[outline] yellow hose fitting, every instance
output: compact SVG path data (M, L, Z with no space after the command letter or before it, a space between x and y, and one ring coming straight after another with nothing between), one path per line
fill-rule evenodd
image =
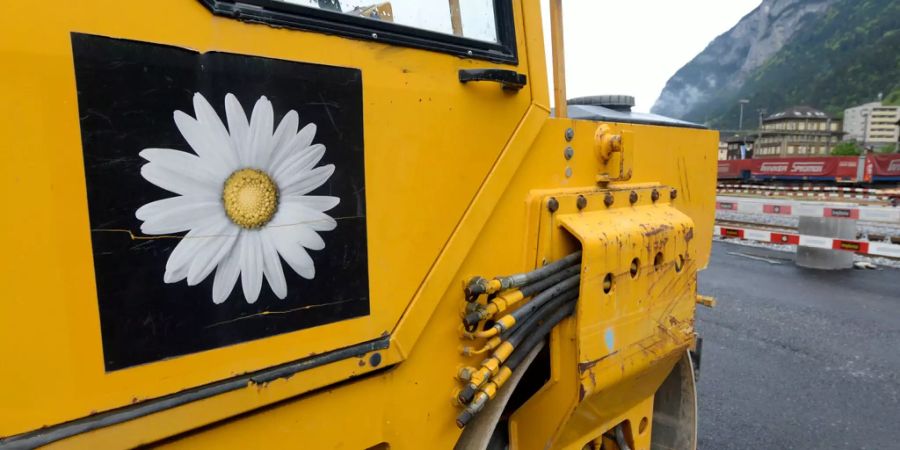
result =
M489 280L487 283L485 293L488 294L492 294L498 292L501 288L502 286L501 281L495 278L496 279Z
M498 347L502 342L501 338L498 336L496 336L491 338L486 342L484 346L477 350L472 350L472 347L467 346L461 348L463 355L467 356L480 355L492 350Z
M485 306L485 311L489 313L489 317L506 310L522 300L525 297L519 289L507 292L498 296Z
M508 381L513 371L506 366L502 366L491 381L493 385L494 383L498 389L504 385Z
M499 328L501 332L509 329L515 325L516 319L511 315L505 315L496 321L495 328Z
M480 387L490 376L492 372L490 369L483 367L476 371L471 374L469 379L469 383L476 388Z
M493 399L495 397L498 387L495 383L489 382L479 391L482 393L489 399Z
M472 339L491 338L498 335L501 331L498 327L494 327L484 331L474 332L476 333L470 333Z
M474 367L466 366L459 369L457 374L457 378L462 381L470 381L473 373L477 371Z
M487 370L489 375L484 379L488 379L492 375L497 372L502 362L495 357L497 356L493 356L486 359L482 362L482 370Z
M506 341L501 343L495 351L493 355L497 360L501 362L507 359L514 349L513 345Z

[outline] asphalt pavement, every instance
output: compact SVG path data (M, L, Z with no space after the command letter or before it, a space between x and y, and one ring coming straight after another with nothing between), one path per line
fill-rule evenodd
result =
M718 305L712 309L698 307L697 329L704 338L699 383L699 449L704 450L752 449L900 449L900 269L824 272L798 268L789 259L792 254L716 241L709 267L699 275L699 293L716 297Z

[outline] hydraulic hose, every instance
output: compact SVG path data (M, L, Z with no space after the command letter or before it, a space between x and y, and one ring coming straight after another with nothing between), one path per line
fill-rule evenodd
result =
M538 294L532 300L510 314L517 322L521 321L524 317L533 313L555 297L567 291L572 288L577 288L580 281L580 275L576 274L569 277Z
M577 299L578 293L577 288L562 293L547 303L547 308L541 310L539 314L535 314L523 323L526 327L519 328L505 341L494 338L485 346L496 347L492 355L482 361L481 367L469 373L468 382L458 394L457 398L460 403L464 404L470 402L481 387L493 377L497 375L501 367L514 352L524 345L531 347L536 344L522 344L529 336L533 336L532 331L541 329L537 325L543 317L548 321L560 310L572 311L574 307L572 300ZM561 308L558 306L566 303L569 304ZM545 326L545 322L539 326Z
M525 286L516 291L499 295L488 303L485 307L471 312L466 315L463 321L466 328L470 329L476 325L479 321L487 319L517 303L523 299L534 295L572 276L580 273L580 266L576 264L566 268L547 277Z
M459 414L456 420L457 425L462 428L479 412L483 409L488 400L492 398L509 377L512 372L525 358L531 348L539 344L562 319L572 314L575 308L575 303L571 302L553 312L546 320L538 326L534 333L529 334L522 345L515 349L505 365L498 371L498 375L490 381L474 395L467 407Z
M536 327L539 322L549 316L552 312L559 308L564 304L578 298L578 288L573 288L550 300L536 312L526 317L526 319L516 326L501 333L500 338L512 342L517 348L522 339L520 336L528 333Z
M565 304L560 308L553 312L533 333L529 333L525 339L510 356L506 361L506 365L514 369L522 360L527 355L528 351L545 338L556 325L566 317L570 316L574 311L576 306L576 302L570 302Z
M497 277L492 280L487 280L481 277L475 277L468 284L465 289L465 293L466 301L473 302L482 294L490 294L505 290L523 286L533 283L561 270L579 261L581 257L581 251L577 251L554 262L534 270L502 277Z
M504 331L499 335L492 336L482 347L477 350L470 346L461 346L461 353L467 356L480 355L495 349L505 341L509 340L513 333L527 333L534 327L536 323L543 319L552 311L558 308L563 304L569 301L576 299L578 295L578 289L572 289L546 303L542 308L535 313L530 315L520 324Z

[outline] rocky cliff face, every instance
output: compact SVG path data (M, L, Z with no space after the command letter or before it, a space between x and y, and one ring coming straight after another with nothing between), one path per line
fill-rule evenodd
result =
M716 38L707 48L681 69L670 79L652 109L654 113L701 122L709 121L710 107L721 98L721 94L738 90L756 70L760 68L783 48L796 35L802 32L824 14L836 0L764 0L760 6L746 16L730 30Z

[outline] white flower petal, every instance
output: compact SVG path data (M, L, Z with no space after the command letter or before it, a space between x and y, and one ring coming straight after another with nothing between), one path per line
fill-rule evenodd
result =
M316 231L330 231L336 227L336 221L328 215L320 211L307 207L298 201L287 198L283 198L279 206L279 210L270 222L268 226L273 227L279 227L295 225L304 225Z
M224 179L221 174L212 169L199 157L193 154L187 152L169 149L157 148L148 148L140 151L139 156L162 169L175 173L188 178L196 178L203 182L211 184L222 183Z
M295 153L282 162L280 166L273 172L273 179L280 185L286 185L299 175L305 174L319 162L324 155L325 151L325 146L321 144L315 144Z
M247 302L251 304L256 302L260 293L262 283L263 269L262 250L258 231L245 231L240 251L241 280L244 295Z
M167 261L164 277L164 282L169 283L174 283L186 278L190 265L193 260L195 255L204 245L208 245L211 239L217 220L209 218L206 222L198 226L187 233L176 246L170 255Z
M311 250L321 250L325 248L325 242L315 230L304 224L295 225L276 227L268 227L267 232L278 234L277 238L284 241L298 244Z
M224 256L217 269L214 277L213 290L213 303L218 304L223 303L231 293L236 282L240 274L240 251L243 239L247 233L241 231L236 241L232 246L229 252Z
M207 221L209 217L216 215L222 215L223 210L220 201L188 196L178 196L149 203L138 209L135 214L137 218L143 221L141 228L142 233L152 235L170 234L190 230Z
M284 116L275 131L272 140L272 154L269 161L263 166L268 172L272 166L272 161L280 158L280 154L287 153L288 144L292 141L297 133L297 128L299 124L299 118L296 111L291 110Z
M331 176L336 168L332 163L328 165L317 167L311 171L289 177L287 182L283 184L279 183L282 195L289 196L303 195L308 193L323 185Z
M217 153L228 165L231 172L238 169L239 162L237 154L231 141L228 132L219 116L212 107L205 97L199 93L195 93L193 99L196 120L206 128L211 146L211 150Z
M222 186L177 172L168 169L158 164L148 163L141 166L141 175L149 182L161 188L177 194L188 196L196 196L207 197L220 195Z
M286 199L290 201L295 201L308 207L320 211L327 211L337 206L340 202L340 198L332 196L319 196L297 195L287 195L282 197L282 199Z
M269 160L273 149L272 145L274 116L272 104L265 96L261 96L257 101L251 114L250 125L250 148L251 146L249 165L256 168L265 168Z
M201 249L197 251L188 271L187 280L189 286L193 286L203 281L216 267L225 255L230 252L240 232L239 228L229 221L224 221L216 225L215 234Z
M289 140L285 147L281 147L273 156L268 166L268 172L272 173L280 167L285 159L305 149L311 145L316 133L317 127L313 122L305 126L295 135Z
M249 123L244 110L237 99L233 94L229 93L225 98L226 114L230 136L239 160L240 165L246 166L250 163L252 149L249 144L249 133L250 135Z
M272 240L273 239L267 229L260 231L260 241L262 245L263 269L265 277L274 294L280 299L284 299L287 295L287 286L285 277L282 266L281 260Z
M221 176L227 175L231 167L225 158L226 153L215 149L213 136L206 127L193 118L181 111L175 111L173 115L177 127L190 146L201 159L208 168Z
M303 247L287 239L283 239L277 235L273 234L273 240L278 251L281 256L296 273L302 277L308 279L313 279L315 276L315 271L314 264L312 259Z

